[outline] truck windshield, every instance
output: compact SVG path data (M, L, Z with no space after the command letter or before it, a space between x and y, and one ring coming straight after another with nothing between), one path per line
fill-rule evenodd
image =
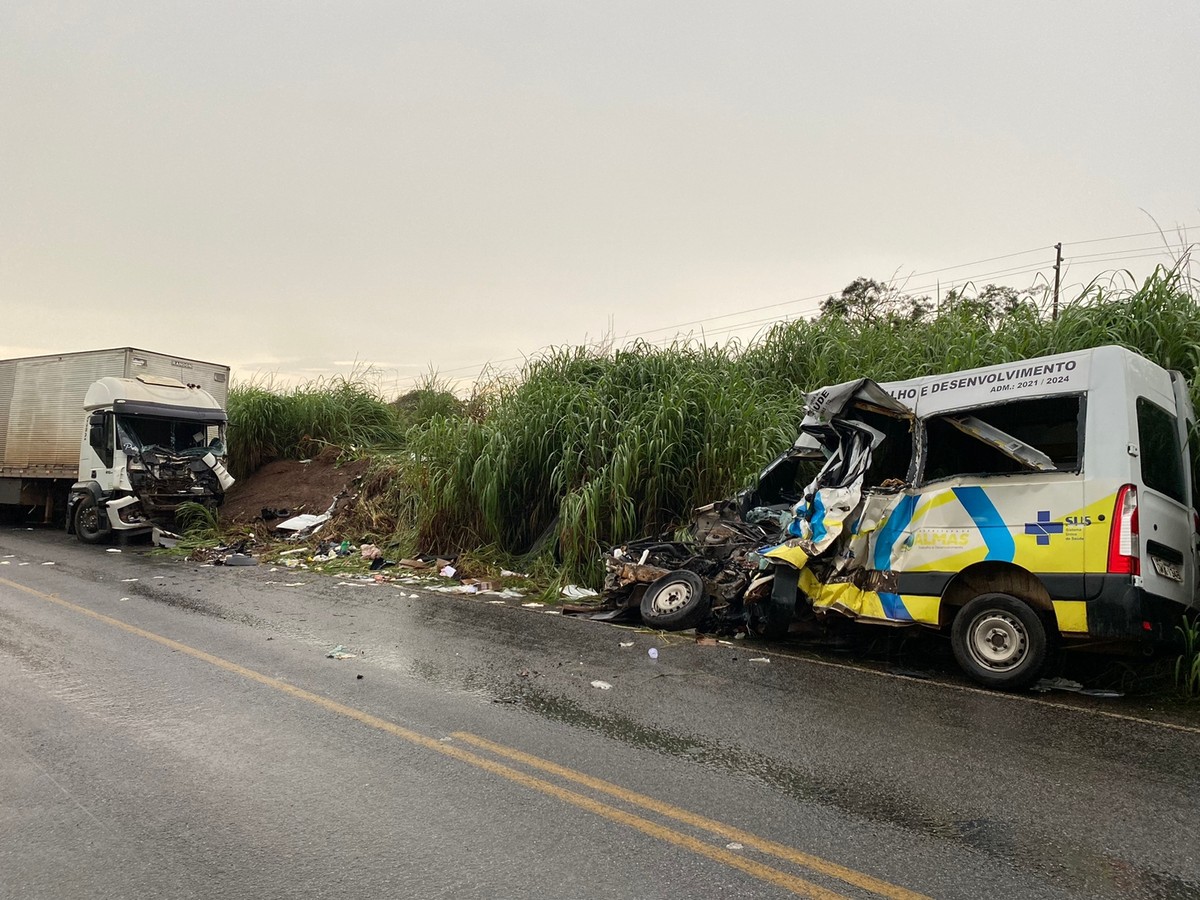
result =
M136 416L124 416L116 418L120 445L127 454L149 451L181 456L201 456L210 452L217 457L225 455L224 426L216 423L206 423L186 420Z

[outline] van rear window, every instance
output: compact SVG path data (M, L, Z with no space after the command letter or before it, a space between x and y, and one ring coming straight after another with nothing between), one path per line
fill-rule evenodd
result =
M1079 472L1082 446L1083 405L1082 396L1071 395L1005 402L926 419L927 450L924 480L929 481L960 475L982 476L1055 471Z
M1146 487L1161 493L1182 503L1186 503L1184 472L1182 449L1175 416L1147 398L1139 397L1136 403L1142 479Z

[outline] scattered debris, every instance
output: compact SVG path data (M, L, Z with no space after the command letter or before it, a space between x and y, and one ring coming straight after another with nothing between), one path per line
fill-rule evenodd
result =
M594 680L590 683L592 687L602 690L609 690L613 687L610 683L600 680Z
M726 845L726 849L735 850L735 851L744 849L743 843L735 842L731 842Z
M317 530L330 519L330 515L326 513L320 514L301 514L274 525L276 531L282 531L291 532L294 540Z
M626 642L619 642L619 647L626 648L634 646L635 642L631 641Z
M756 663L770 663L771 660L767 657L757 657L755 658L750 658L747 662Z
M561 592L562 596L575 600L579 600L598 597L600 595L596 591L573 584L569 584L563 588Z
M55 562L51 561L47 561L49 562L43 562L42 565L45 566L51 566L55 565Z
M117 548L107 548L106 552L111 553L122 553L121 549Z
M653 659L657 659L659 655L659 651L656 647L652 647L648 649L648 654L649 658Z
M353 658L355 658L356 654L349 652L341 645L337 645L326 654L326 658L330 658L338 660Z
M216 562L226 566L254 566L258 565L258 560L251 556L241 553L233 553Z
M161 547L168 549L174 548L178 543L181 538L178 534L168 531L156 525L152 530L152 544Z
M522 604L522 607L527 608L538 608L546 606L544 603L534 601Z
M453 565L448 564L439 569L439 574L443 577L452 578L457 574L457 570Z

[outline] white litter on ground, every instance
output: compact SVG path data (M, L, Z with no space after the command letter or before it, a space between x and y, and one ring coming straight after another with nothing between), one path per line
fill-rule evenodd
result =
M613 687L611 684L604 681L599 680L595 680L590 683L592 687L602 690L609 690Z
M564 587L561 592L563 596L573 600L585 599L598 596L598 592L573 584Z
M770 659L766 657L758 657L747 660L752 663L770 663Z

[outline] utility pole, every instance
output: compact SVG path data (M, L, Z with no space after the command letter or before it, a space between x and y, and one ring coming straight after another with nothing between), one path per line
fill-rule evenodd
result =
M1057 321L1058 313L1059 298L1061 271L1062 255L1062 243L1060 242L1055 244L1056 254L1056 261L1054 267L1055 276L1053 297L1052 316L1052 321Z

